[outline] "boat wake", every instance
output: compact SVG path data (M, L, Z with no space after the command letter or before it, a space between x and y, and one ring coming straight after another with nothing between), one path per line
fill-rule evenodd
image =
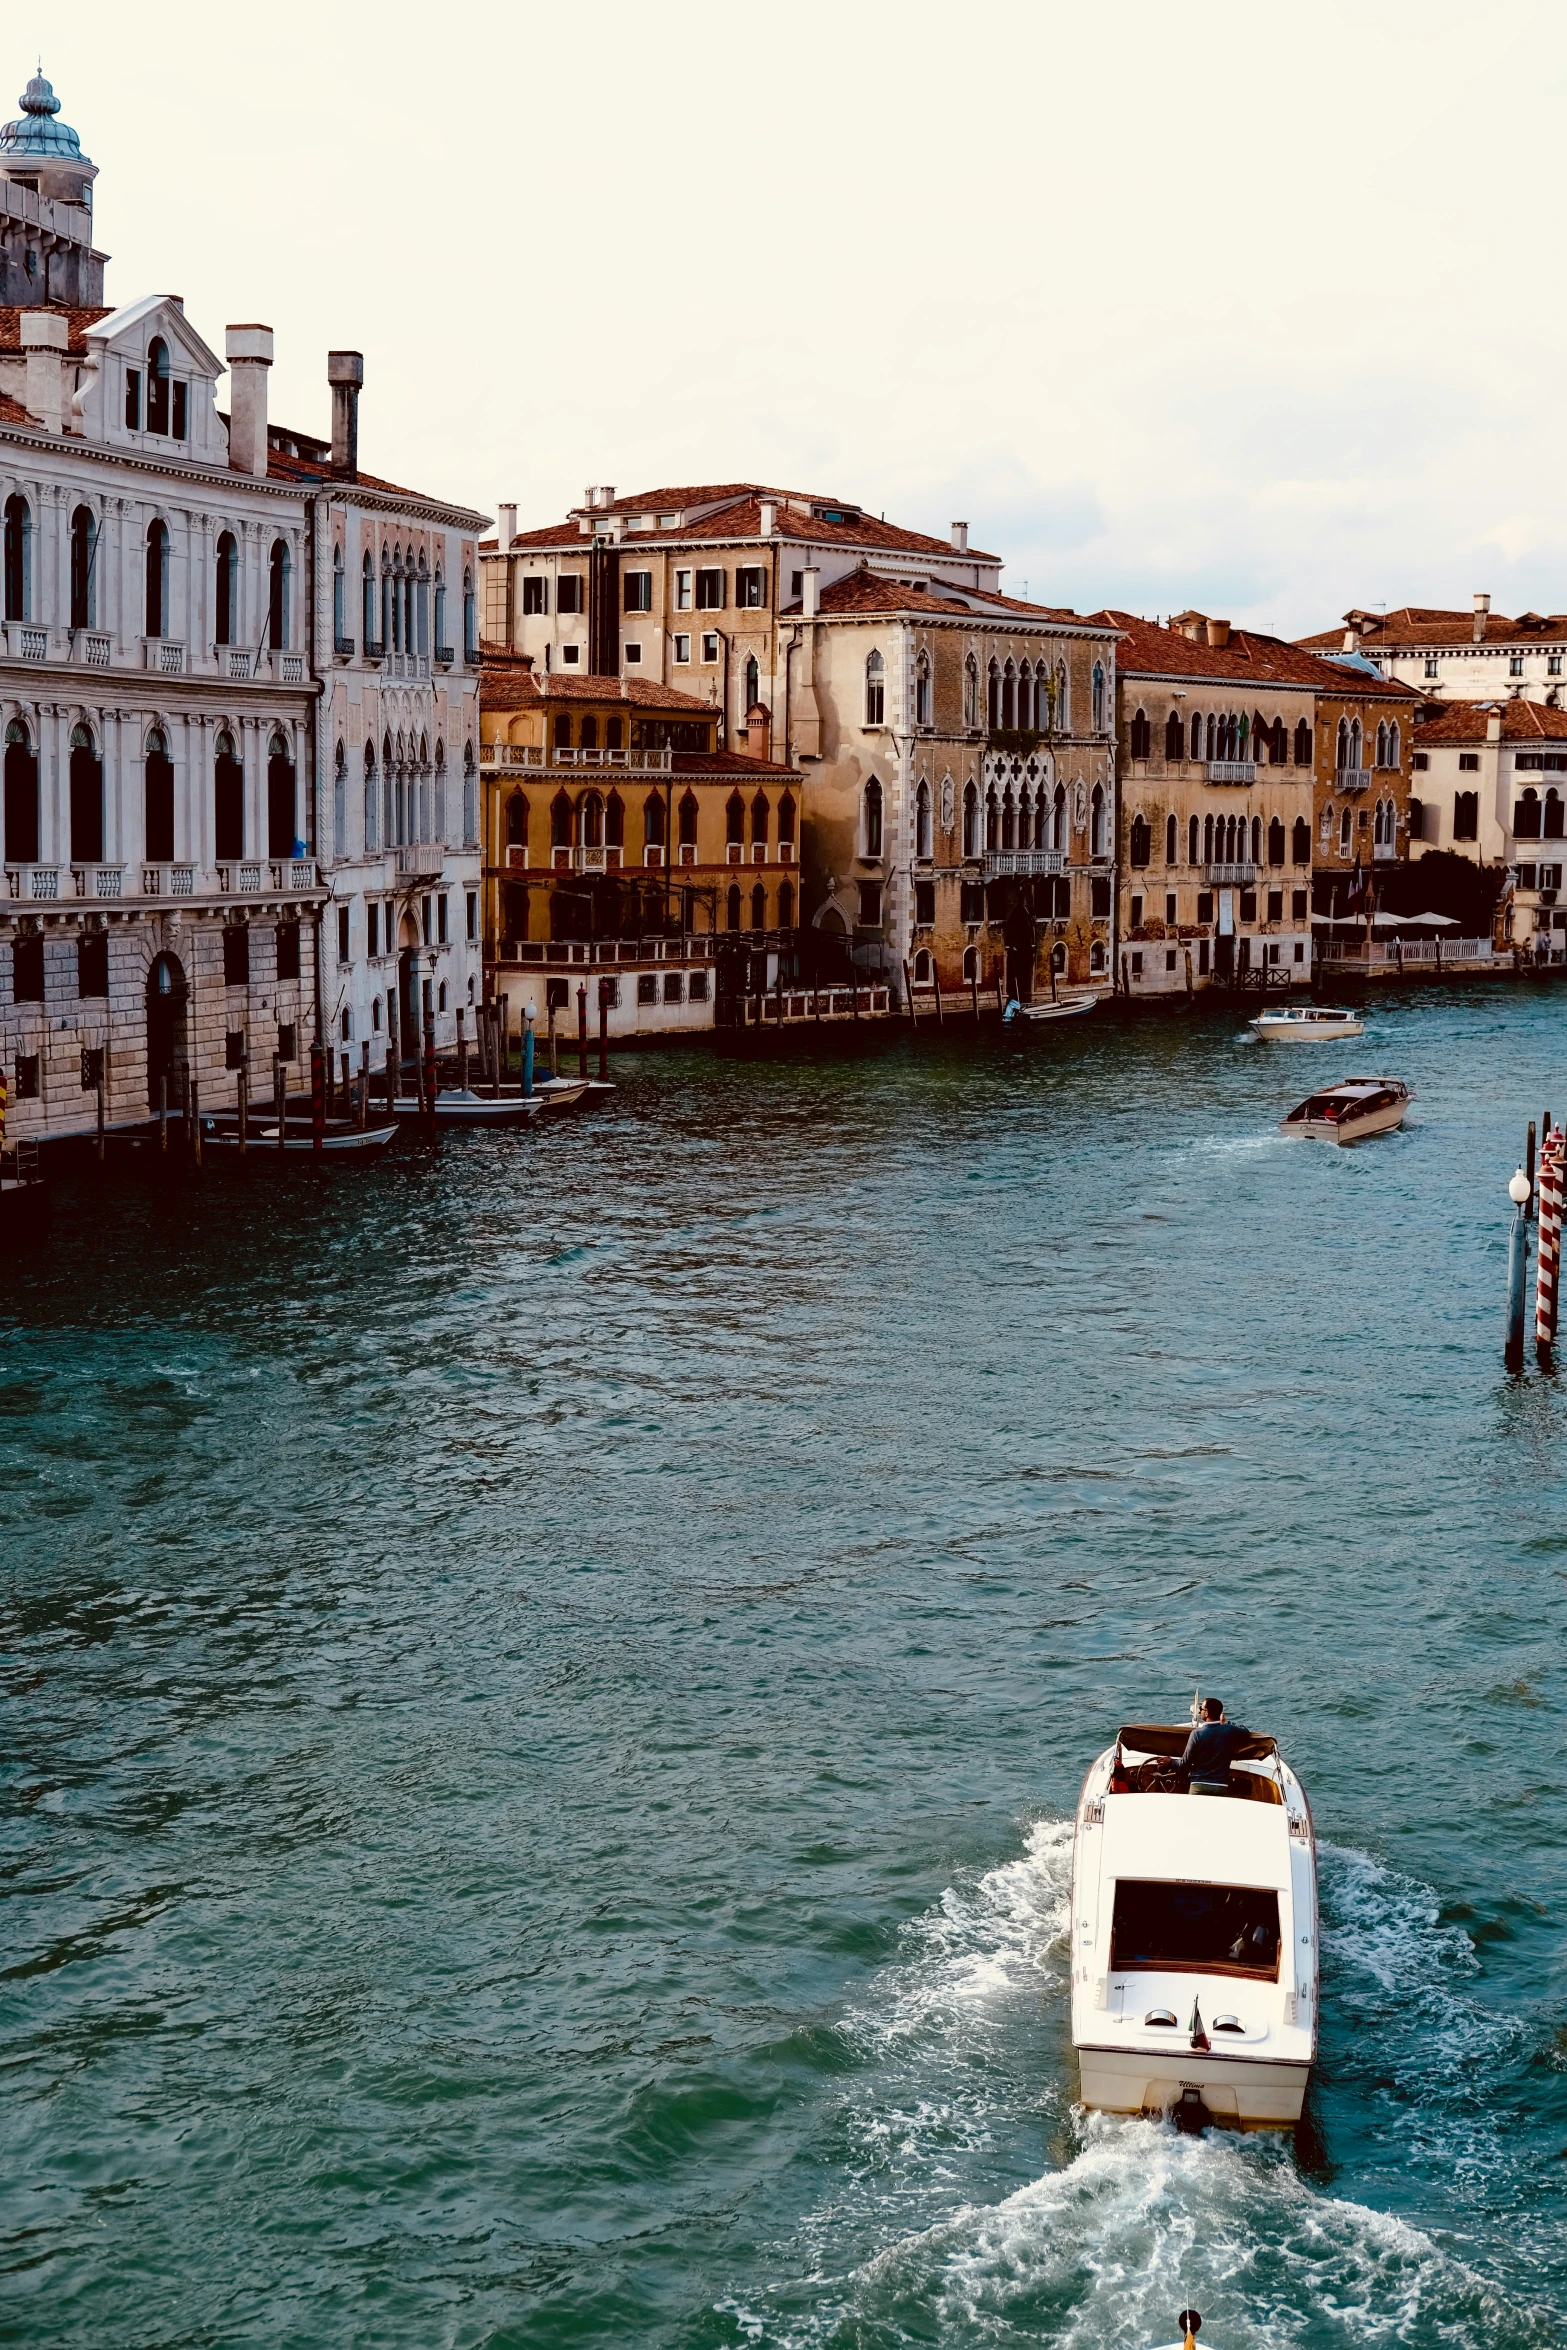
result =
M1169 2126L1081 2112L1067 2021L1071 1822L1033 1825L1021 1856L953 1887L906 1931L903 1948L843 2027L860 2063L815 2152L817 2198L792 2241L772 2246L773 2290L761 2302L719 2304L727 2340L868 2350L919 2340L949 2345L1057 2342L1066 2350L1116 2350L1168 2340L1183 2302L1205 2310L1215 2350L1291 2350L1378 2342L1537 2350L1558 2338L1555 2317L1529 2295L1470 2266L1452 2229L1429 2232L1405 2216L1312 2185L1287 2138L1179 2135ZM1483 2115L1484 2076L1528 2031L1464 1995L1476 1963L1466 1936L1440 1923L1435 1897L1361 1854L1323 1847L1324 2007L1349 2011L1367 2074L1348 2083L1357 2100L1384 2096L1396 2126L1387 2150L1388 2201L1427 2214L1418 2173L1443 2160L1475 2182L1500 2180L1509 2168Z

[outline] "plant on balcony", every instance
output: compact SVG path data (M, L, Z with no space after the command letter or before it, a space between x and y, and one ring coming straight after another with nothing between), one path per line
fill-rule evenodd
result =
M1045 732L1035 729L1027 730L996 728L988 732L987 747L1009 755L1026 757L1032 754L1046 738Z

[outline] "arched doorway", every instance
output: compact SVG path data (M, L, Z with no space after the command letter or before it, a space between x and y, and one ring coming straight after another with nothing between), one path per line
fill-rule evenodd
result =
M421 1046L423 1021L420 988L420 936L418 926L411 913L404 913L400 924L398 966L398 1001L401 1050L405 1056L417 1054Z
M182 965L176 956L164 953L156 958L148 973L146 992L147 1020L147 1086L149 1110L156 1112L160 1102L160 1081L166 1082L169 1105L179 1100L180 1072L188 1057L187 1032L188 985Z

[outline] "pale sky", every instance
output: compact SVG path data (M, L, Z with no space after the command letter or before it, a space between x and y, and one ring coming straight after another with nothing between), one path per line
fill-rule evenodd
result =
M148 10L85 0L27 18L69 120L100 170L96 224L114 302L173 291L217 350L231 319L274 326L273 417L325 433L327 348L364 349L361 459L369 471L542 524L602 481L627 489L746 478L837 495L943 537L955 517L1006 560L1005 586L1050 602L1164 614L1188 604L1290 634L1332 624L1350 604L1467 604L1483 588L1500 611L1567 609L1567 490L1551 455L1567 379L1567 331L1555 278L1566 64L1559 11L1540 5L1280 8L794 0L790 7L421 5L275 0L259 11L165 0ZM21 92L37 53L18 33L0 52L0 92Z

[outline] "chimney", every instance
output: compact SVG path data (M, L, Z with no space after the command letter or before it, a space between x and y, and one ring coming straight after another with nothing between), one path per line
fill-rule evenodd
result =
M23 308L19 313L20 338L26 357L24 404L28 412L47 432L58 434L64 430L67 401L65 380L69 327L68 317L59 312Z
M1490 604L1490 597L1488 593L1476 593L1473 598L1474 617L1472 627L1472 641L1479 643L1484 641Z
M776 501L769 499L765 499L760 502L760 515L759 536L769 538L776 533Z
M966 552L968 548L968 532L969 526L966 521L955 521L950 524L951 545L955 551Z
M274 339L272 328L258 324L228 325L225 346L231 381L229 453L230 468L258 479L266 476L268 464L267 411L267 373L273 361Z
M818 614L819 567L812 565L805 568L802 575L802 617L808 620L814 620Z
M1359 631L1352 625L1346 628L1343 640L1342 650L1346 653L1353 654L1359 649Z
M1206 621L1206 638L1208 646L1215 649L1223 649L1228 646L1231 625L1228 619L1220 618L1211 618Z
M1496 744L1502 740L1503 720L1501 708L1493 708L1488 711L1486 727L1486 740L1488 744Z
M770 761L771 713L758 701L753 704L747 715L747 755L754 759Z
M508 548L517 534L517 525L516 521L518 509L515 503L500 503L498 507L500 542L503 549Z
M359 394L364 378L364 361L361 353L354 351L330 351L328 355L327 371L332 398L332 472L349 480L357 477L357 419Z

